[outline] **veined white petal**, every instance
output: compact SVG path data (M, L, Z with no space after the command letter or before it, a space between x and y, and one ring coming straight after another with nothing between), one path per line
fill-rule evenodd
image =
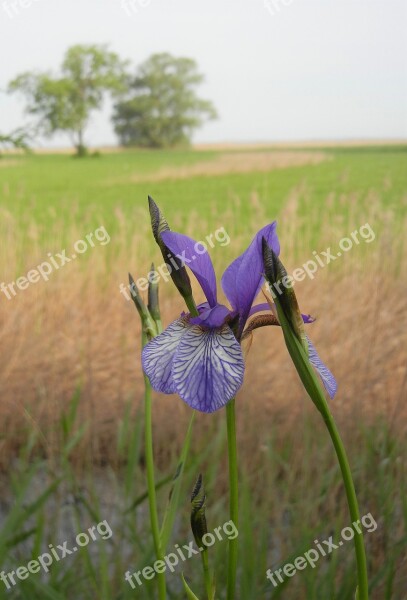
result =
M309 358L310 362L316 370L320 376L323 384L328 393L331 398L334 398L337 390L337 383L335 378L327 366L323 363L310 339L306 336L307 337L309 352Z
M142 352L142 363L143 369L150 381L153 388L157 391L168 394L175 393L175 389L171 374L172 364L178 345L188 326L187 320L184 317L175 321L171 324L160 334L148 343L144 348Z
M176 391L189 406L197 410L208 413L216 411L232 399L243 383L244 369L244 361L240 346L228 325L219 328L206 330L197 325L188 327L179 344L173 361L172 375Z

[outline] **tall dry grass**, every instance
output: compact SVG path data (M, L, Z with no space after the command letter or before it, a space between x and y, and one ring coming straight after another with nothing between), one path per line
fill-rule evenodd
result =
M48 282L32 284L10 301L1 296L0 338L3 354L0 366L1 389L0 416L4 427L0 442L0 461L5 467L33 429L39 433L40 451L50 458L59 451L61 440L57 422L76 390L80 390L80 422L87 422L87 430L75 452L76 461L115 462L117 425L129 404L134 412L141 405L143 390L140 363L140 328L135 307L120 294L119 285L126 282L128 269L136 278L147 273L152 257L159 261L160 256L152 242L147 211L134 210L134 222L130 223L117 211L117 232L107 246L90 249L75 261L52 273ZM356 246L338 261L319 270L314 279L295 284L301 308L318 318L308 331L320 354L335 374L339 383L339 392L332 405L336 418L346 423L347 436L351 436L354 418L366 420L384 413L392 427L401 427L400 412L405 410L407 341L407 304L402 271L406 254L404 238L394 236L405 224L397 223L391 211L384 211L379 198L372 195L361 203L351 196L327 197L324 215L314 208L306 187L301 186L293 191L278 219L283 260L289 272L313 257L312 252L336 246L340 239L367 221L378 232L373 243ZM312 410L291 364L278 328L257 330L248 356L245 383L238 397L241 443L255 455L259 453L273 423L281 424L281 431L295 431L299 415L305 416ZM218 273L243 250L251 234L270 219L254 193L250 199L234 198L221 215L214 205L210 211L228 231L232 242L227 246L214 248L213 255ZM155 419L157 456L163 458L171 451L168 441L182 440L189 409L176 397L157 396ZM2 216L3 251L0 260L6 282L14 280L16 271L22 268L12 249L22 240L16 238L17 226L5 211ZM26 256L21 275L46 259L46 251L58 252L58 226L54 227L54 243L45 250L35 223L30 223L30 255ZM161 284L161 303L164 323L168 324L184 309L170 282ZM202 240L211 230L210 225L197 210L188 216L186 233ZM243 230L236 217L243 202L249 202L252 217ZM85 235L78 227L72 227L68 237L73 242ZM174 229L185 224L185 216L179 215L171 224ZM214 425L201 416L201 434ZM309 227L310 222L319 224L319 231Z

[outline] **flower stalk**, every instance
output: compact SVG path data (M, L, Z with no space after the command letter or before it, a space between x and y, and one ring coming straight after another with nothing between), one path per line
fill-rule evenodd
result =
M145 389L144 396L145 420L145 453L148 497L151 529L153 538L155 553L157 560L164 560L164 554L161 543L157 504L155 478L153 444L152 419L152 388L148 377L144 373L144 385ZM158 302L158 289L153 290L149 289L149 305L153 302L153 306L157 320L154 320L149 310L145 305L139 293L133 278L129 273L129 279L131 295L140 317L142 324L142 348L159 333L159 326L160 320ZM164 573L157 573L158 596L159 600L166 600L166 581Z
M234 397L226 406L227 431L229 470L229 492L230 496L229 503L230 519L238 529L239 516L238 513L238 470L236 429L235 406ZM237 570L238 548L238 535L234 539L229 539L227 590L227 600L234 600L235 596Z
M308 352L308 346L303 346L307 339L302 331L303 327L299 310L294 291L290 288L281 285L286 273L284 266L268 244L263 239L263 250L265 273L265 278L274 289L283 289L281 294L274 295L275 308L277 312L277 318L282 328L286 345L296 369L307 392L324 419L337 456L345 488L351 521L355 522L360 521L360 515L356 493L347 454L321 385L312 367ZM358 577L358 585L356 593L357 600L369 600L366 556L363 535L361 531L355 531L354 540Z
M152 422L152 389L148 377L144 374L145 394L145 449L148 496L149 503L150 521L154 544L155 553L157 560L164 560L164 553L161 542L158 516L156 492L155 481L154 464ZM165 573L157 573L158 594L159 600L166 600L166 586ZM143 345L147 340L146 335L143 333Z

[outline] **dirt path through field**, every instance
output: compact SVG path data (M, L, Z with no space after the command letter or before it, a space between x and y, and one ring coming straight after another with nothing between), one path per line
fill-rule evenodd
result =
M332 158L328 153L312 151L266 151L264 152L232 152L222 153L210 160L200 161L194 164L172 167L164 167L155 172L146 174L137 172L130 175L127 180L136 183L143 182L186 179L198 176L213 176L234 173L267 172L273 170L299 166L319 164Z

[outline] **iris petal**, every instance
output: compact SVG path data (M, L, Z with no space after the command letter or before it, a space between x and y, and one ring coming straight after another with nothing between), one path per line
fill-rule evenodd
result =
M188 328L182 338L173 361L172 374L177 394L192 408L208 414L219 409L232 399L243 383L244 369L244 362L241 349L229 326L225 325L221 328L205 330L199 326L195 325Z
M193 272L201 286L211 307L216 305L217 292L216 277L212 262L207 250L202 252L203 245L185 235L170 231L166 231L162 233L162 238L166 246Z
M201 312L199 316L191 318L190 321L191 324L203 325L209 328L216 328L222 326L225 322L226 318L230 315L230 311L225 305L218 304L212 308L208 308Z
M331 372L323 362L319 356L314 346L308 337L307 338L309 350L309 359L311 363L318 373L321 378L322 382L330 397L334 399L337 389L337 383L335 378Z
M264 269L262 251L262 239L263 237L278 255L280 251L280 247L276 231L277 224L276 221L264 227L258 232L245 252L229 265L222 277L222 287L233 308L238 311L240 315L239 332L241 332L248 317L253 302L260 290L263 280L263 273Z
M316 321L316 318L308 314L309 315L302 314L302 318L304 323L307 324L312 323Z
M267 303L261 303L251 307L249 314L249 316L251 316L259 312L266 311L270 312L270 305Z
M173 322L167 329L152 340L145 346L142 352L142 363L143 369L150 381L153 388L157 391L169 394L175 393L175 389L171 373L172 366L175 353L182 337L185 333L188 323L186 318L182 318Z

